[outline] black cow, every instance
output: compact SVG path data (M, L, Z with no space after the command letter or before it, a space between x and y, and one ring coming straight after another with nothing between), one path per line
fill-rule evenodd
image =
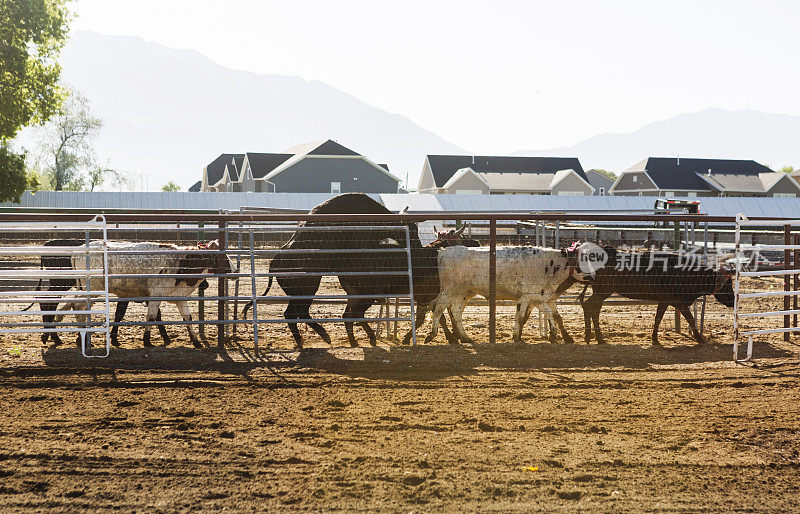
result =
M585 329L585 341L589 342L592 335L592 322L598 343L605 343L600 331L599 316L603 301L615 293L628 298L658 303L652 337L653 344L659 345L657 334L659 326L667 307L673 306L685 317L698 344L702 344L706 341L697 329L695 320L689 308L701 295L713 295L719 302L728 307L732 307L734 303L734 295L731 275L723 269L716 270L697 266L683 266L676 254L667 254L663 252L638 252L638 258L627 258L626 266L615 266L621 253L615 247L603 247L609 257L608 264L597 271L592 286L592 295L584 301L583 299L586 288L579 294L584 313Z
M324 273L338 276L341 287L349 295L397 295L408 294L409 282L407 274L408 258L405 252L360 253L352 250L406 248L406 233L404 229L365 228L361 230L336 230L332 231L298 230L282 248L292 250L335 250L330 252L281 252L270 262L269 273L289 272ZM413 223L363 221L331 222L310 221L301 223L301 227L346 226L359 225L376 227L406 225L409 233L415 301L423 305L429 304L438 294L438 267L436 259L438 248L424 248L419 240L417 225ZM304 296L309 298L290 298L284 314L286 320L311 318L310 308L321 281L321 276L294 276L277 276L277 282L288 296ZM393 214L384 206L363 193L345 193L329 200L311 210L309 214ZM363 318L366 310L377 302L375 298L350 298L347 302L343 318ZM309 326L331 345L331 338L320 323L309 322ZM289 322L289 328L298 347L302 349L302 339L296 323ZM367 334L372 345L377 344L374 332L366 322L358 322ZM345 324L351 346L357 346L353 332L353 321ZM349 275L365 271L395 273L397 275ZM243 317L252 305L251 301L244 306ZM273 283L271 275L264 296Z

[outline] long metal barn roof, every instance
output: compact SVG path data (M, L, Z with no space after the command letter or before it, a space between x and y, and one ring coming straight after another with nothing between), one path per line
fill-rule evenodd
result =
M178 192L95 192L41 191L34 194L27 192L22 195L21 202L0 204L4 212L12 211L16 208L60 209L135 210L163 209L173 211L196 211L217 212L221 209L238 211L242 207L304 212L336 195L323 193L292 193L214 192L200 193ZM573 211L595 212L636 210L641 211L652 210L656 196L603 196L488 195L370 194L373 198L382 202L390 210L399 211L407 207L410 212L446 212ZM733 216L741 212L747 215L784 218L800 218L800 198L698 197L700 212L714 216Z

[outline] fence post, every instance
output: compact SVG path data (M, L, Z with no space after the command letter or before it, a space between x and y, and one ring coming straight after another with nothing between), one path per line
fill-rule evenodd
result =
M227 301L220 298L227 296L227 278L223 277L218 277L218 308L217 317L218 321L225 321L227 318ZM218 234L219 244L219 250L223 256L226 256L227 246L227 234L225 221L219 221L219 230ZM217 323L218 343L219 350L224 349L226 332L224 323Z
M794 256L794 270L800 269L800 250L796 249L793 250ZM797 291L800 286L800 275L796 274L795 273L793 283L793 291ZM798 300L797 295L792 295L792 310L798 310ZM798 328L798 314L793 314L792 328ZM800 235L794 235L794 245L800 245Z
M784 225L784 245L790 245L792 240L791 235L791 225ZM791 251L788 249L784 249L784 270L790 270L791 266L790 262L791 258ZM790 291L791 287L791 275L784 275L784 292ZM787 311L790 309L791 301L790 296L786 295L783 297L784 303L784 310ZM791 320L790 321L791 316L785 313L784 318L784 328L789 328ZM790 341L791 332L784 332L784 341Z
M199 299L198 306L198 329L201 340L205 340L205 314L204 307L205 309L204 294L204 289L198 288L198 295ZM201 220L198 224L198 241L202 242L205 241L204 223Z
M489 270L489 296L488 300L489 306L489 343L493 345L496 341L496 255L496 219L491 217L490 221Z

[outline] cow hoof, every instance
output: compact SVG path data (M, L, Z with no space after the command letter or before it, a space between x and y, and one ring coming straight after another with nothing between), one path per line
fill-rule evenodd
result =
M111 345L118 348L120 347L120 344L118 340L114 338L113 337L110 341Z
M48 342L49 337L49 333L43 333L41 336L41 341L43 344Z
M451 339L447 342L451 345L458 346L460 346L460 341L457 339Z
M654 339L652 341L652 345L655 346L661 347L662 346L658 340Z
M192 341L194 347L200 349L204 347L202 343L199 341ZM165 345L163 346L165 346L169 343L165 343Z
M575 342L573 338L569 337L565 338L564 339L564 343L567 344L575 344Z

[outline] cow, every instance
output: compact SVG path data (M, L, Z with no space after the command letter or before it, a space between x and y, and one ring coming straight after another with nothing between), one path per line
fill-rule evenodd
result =
M333 222L310 221L301 223L301 227L365 225L363 230L307 231L300 228L281 249L293 252L281 252L270 262L269 273L295 273L295 275L277 275L277 282L288 296L301 296L306 298L290 298L284 313L285 319L311 319L310 308L321 281L321 277L302 273L337 275L341 286L348 295L400 295L409 294L408 257L405 252L360 253L352 250L369 249L401 249L406 247L406 232L404 228L383 229L374 227L407 225L411 252L414 299L422 305L430 303L438 294L437 246L423 247L419 239L417 224L411 223L363 221ZM394 214L384 206L363 193L347 193L337 196L312 209L309 214ZM343 315L345 319L362 318L369 307L375 304L377 298L349 298ZM308 324L327 344L331 344L330 336L321 324L314 322ZM288 325L298 348L302 349L303 341L296 324L290 321ZM367 322L357 322L367 334L371 345L377 344L374 332ZM350 346L357 346L353 330L353 322L345 321ZM393 275L358 275L354 273L375 272L397 273ZM461 231L451 231L447 237L461 239ZM243 307L243 318L252 305L251 301ZM271 287L273 277L271 274L264 295ZM331 250L321 254L313 250Z
M44 270L72 269L72 261L69 254L63 255L42 255L40 259L40 267ZM54 278L49 278L46 291L68 291L78 284L74 278ZM39 302L40 311L53 311L53 314L42 314L44 326L52 325L58 305L58 301L48 302ZM75 247L85 244L85 240L77 239L55 239L46 241L42 246L49 247ZM127 309L129 301L118 301L115 309L114 322L118 323L122 320ZM63 343L57 332L44 332L40 338L45 345L50 338L53 342L53 346L56 347ZM118 324L111 327L110 340L112 345L119 346L118 337ZM158 325L159 332L165 340L169 340L164 325ZM42 291L43 279L39 279L34 291ZM208 287L207 281L203 280L198 288L202 290ZM156 320L161 322L161 311L159 310ZM30 309L36 302L26 307L23 311Z
M171 244L144 242L135 243L111 241L107 243L108 251L109 292L120 298L157 297L189 297L203 280L202 274L222 274L231 273L235 267L227 255L217 251L219 247L217 240L198 247L181 247ZM73 269L85 268L85 258L86 244L78 247L71 258ZM157 321L161 300L148 300L147 322ZM171 300L178 308L184 321L192 321L187 301L182 299ZM102 268L103 253L90 253L90 266L95 269ZM103 290L103 276L94 276L88 281L91 290ZM74 300L67 303L58 310L79 309L86 305L86 300ZM186 324L190 340L197 349L203 345L195 334L191 324ZM146 325L143 340L145 348L152 346L150 339L151 325ZM168 276L126 277L113 278L113 275L132 275L136 274L163 275ZM93 251L102 249L103 242L91 242L88 248ZM171 341L165 332L161 332L166 345ZM77 278L78 284L81 288L85 279ZM57 320L64 318L62 313ZM81 315L85 322L87 316Z
M518 304L513 332L513 340L518 343L522 342L522 329L533 307L537 307L544 312L549 324L553 318L560 329L565 342L574 342L566 330L556 308L557 290L562 283L572 277L579 281L590 281L592 273L583 273L578 267L578 249L557 249L527 246L496 247L496 299L515 300ZM489 248L467 248L460 245L440 250L438 261L441 292L432 305L433 315L431 332L426 339L427 343L436 336L438 322L446 308L451 308L454 319L454 332L464 341L471 342L462 325L462 313L469 299L476 295L489 296ZM551 338L555 338L555 333L551 331Z
M658 304L651 338L654 345L660 345L657 335L660 323L668 307L672 306L686 318L696 342L700 345L706 342L698 330L693 316L689 308L700 296L712 295L726 307L734 307L734 295L731 275L724 268L712 269L686 260L682 262L678 255L655 251L624 253L611 246L603 246L608 257L608 264L597 270L592 286L592 295L584 301L585 287L579 296L584 313L585 329L585 340L588 345L592 335L592 323L598 344L606 343L600 331L599 317L603 302L614 293L627 298L654 302Z

